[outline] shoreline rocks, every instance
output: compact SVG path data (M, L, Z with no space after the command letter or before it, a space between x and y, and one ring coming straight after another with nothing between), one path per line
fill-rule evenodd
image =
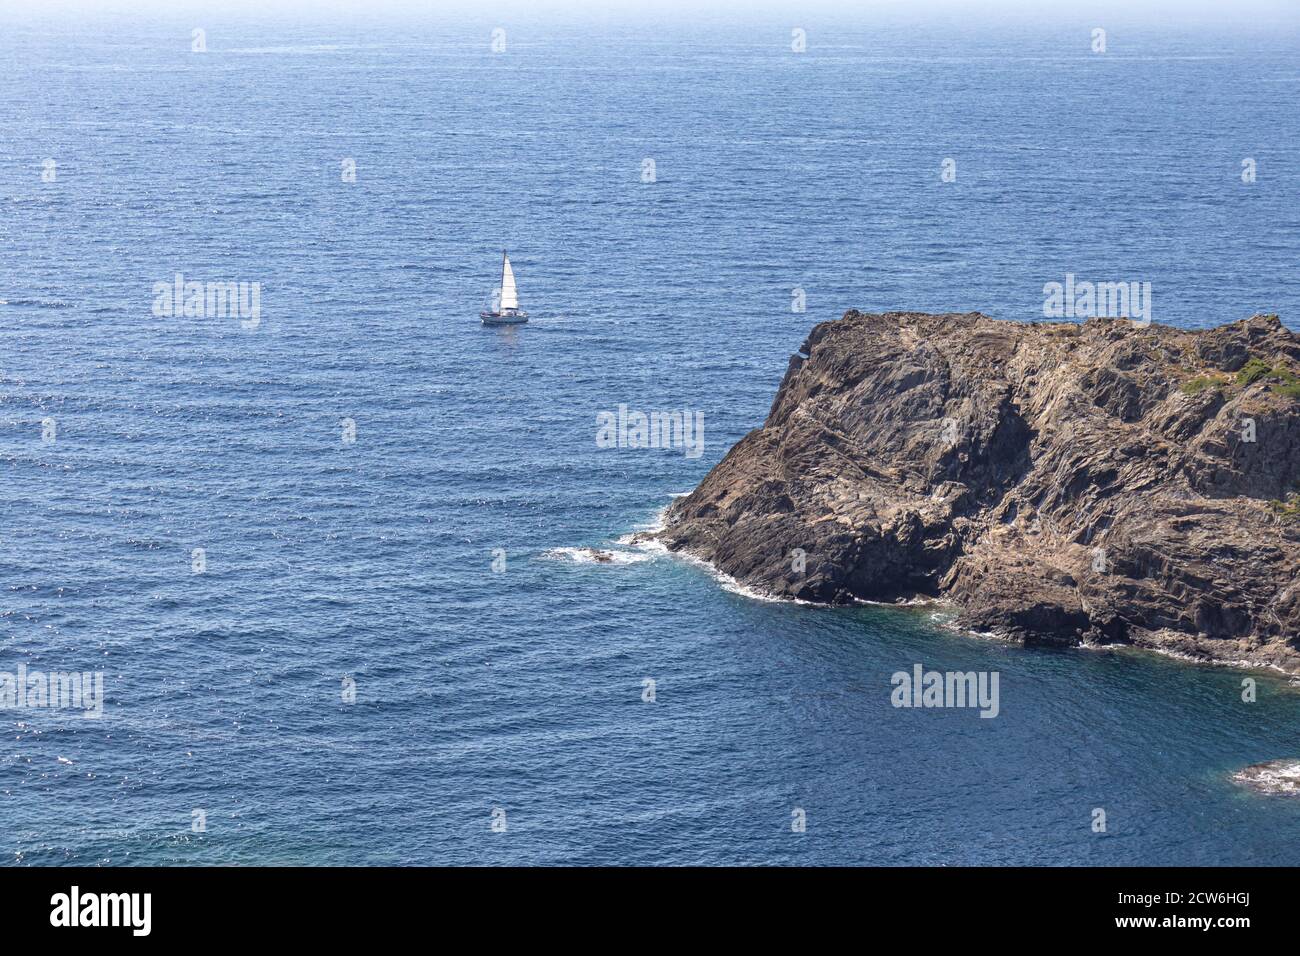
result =
M957 625L1031 644L1128 643L1204 660L1268 665L1300 674L1300 339L1269 315L1196 332L1103 318L1077 323L1014 323L971 314L849 313L840 320L819 324L790 362L765 423L737 443L691 494L673 502L656 537L669 548L702 558L748 587L778 597L829 603L943 598L957 610Z

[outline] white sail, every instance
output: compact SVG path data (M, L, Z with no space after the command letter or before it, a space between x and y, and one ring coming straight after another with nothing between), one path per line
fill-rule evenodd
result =
M503 311L518 308L518 299L515 278L508 256L503 254L503 271L501 285L500 310Z

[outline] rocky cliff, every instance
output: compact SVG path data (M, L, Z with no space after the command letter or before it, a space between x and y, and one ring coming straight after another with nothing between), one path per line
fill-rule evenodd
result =
M661 538L670 548L699 556L747 585L778 596L830 603L934 597L950 600L962 626L1030 642L1132 643L1207 659L1271 664L1300 674L1300 375L1300 340L1271 315L1201 331L1137 325L1125 320L1021 324L978 315L851 312L815 328L790 364L765 423L741 440L690 495L671 506Z

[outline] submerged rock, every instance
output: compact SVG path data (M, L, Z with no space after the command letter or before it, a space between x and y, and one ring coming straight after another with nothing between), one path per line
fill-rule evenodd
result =
M1300 761L1289 759L1271 761L1249 766L1233 774L1232 779L1242 785L1262 793L1277 794L1300 794Z
M673 503L658 537L671 549L700 556L744 584L775 596L833 603L862 599L896 601L925 596L951 600L961 626L1033 643L1130 643L1205 659L1269 664L1300 674L1300 470L1300 340L1273 316L1260 316L1206 331L1187 331L1120 320L1022 324L979 316L849 312L841 319L816 326L786 372L765 423L736 444L693 493Z

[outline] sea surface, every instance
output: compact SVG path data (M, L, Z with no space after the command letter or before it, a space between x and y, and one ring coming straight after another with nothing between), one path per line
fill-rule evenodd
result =
M976 311L1021 322L1042 318L1043 284L1064 279L1152 282L1155 321L1201 328L1267 311L1300 322L1300 25L1110 27L1105 54L1091 51L1092 22L672 20L645 20L274 17L0 14L0 671L103 671L103 717L47 708L0 711L0 857L12 864L1300 864L1300 800L1243 791L1229 775L1254 762L1300 756L1300 690L1280 678L1126 652L1027 650L942 628L929 608L828 609L755 600L694 563L625 544L764 418L786 366L811 326L848 310ZM893 708L890 676L914 666L999 672L1001 713ZM596 416L619 408L703 412L705 450L598 448ZM160 314L154 284L186 280L259 283L259 316ZM510 250L529 324L485 330L477 317L499 276L501 249ZM588 546L617 551L614 562L582 560ZM1258 679L1257 702L1242 702L1244 676Z

